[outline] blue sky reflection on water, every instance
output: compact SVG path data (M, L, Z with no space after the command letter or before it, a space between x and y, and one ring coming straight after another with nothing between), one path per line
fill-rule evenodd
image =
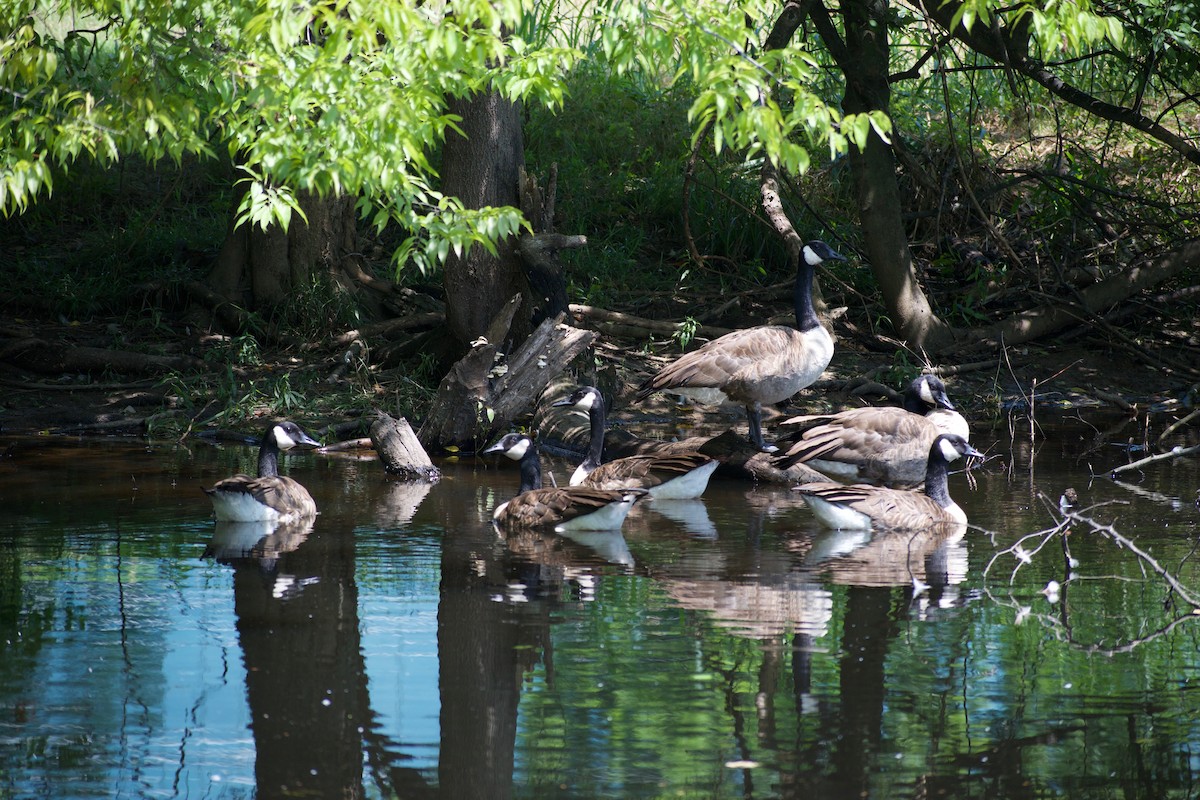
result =
M244 797L354 789L368 796L648 797L914 796L921 791L1059 791L1106 798L1115 784L1143 794L1185 796L1200 748L1200 628L1128 552L1081 528L1065 540L1080 573L1053 604L1040 592L1049 580L1067 578L1059 540L1008 579L1017 562L1002 550L1021 535L1053 524L1040 499L1073 485L1096 517L1113 522L1200 591L1194 547L1200 515L1180 488L1197 484L1194 462L1166 465L1130 489L1091 476L1085 464L1045 445L1034 471L1019 462L1023 448L1008 448L1014 465L952 480L952 491L982 530L953 541L865 541L825 533L787 489L720 482L699 506L638 510L617 539L572 541L554 535L498 538L487 523L487 511L515 488L516 474L495 465L450 462L443 483L417 492L383 479L370 462L302 457L285 465L311 488L323 512L311 527L243 541L214 525L200 486L247 463L245 451L43 440L20 463L0 463L0 797Z

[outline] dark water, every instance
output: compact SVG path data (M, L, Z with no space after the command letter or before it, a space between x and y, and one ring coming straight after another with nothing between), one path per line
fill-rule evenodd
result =
M444 462L445 479L433 488L386 481L376 462L306 455L287 458L285 470L309 486L323 512L311 526L272 532L216 527L199 486L255 465L253 449L47 438L22 440L0 464L0 797L565 797L1200 797L1200 619L1147 560L1083 522L1058 532L1057 497L1075 487L1084 514L1128 539L1198 596L1196 461L1158 463L1122 486L1103 474L1129 457L1113 444L1094 449L1091 425L1047 426L1033 442L1021 423L977 433L994 457L982 471L952 477L951 490L978 527L962 536L836 536L823 531L787 489L716 480L701 502L635 510L621 535L496 537L489 510L514 491L518 477L508 465ZM1052 579L1063 585L1056 599L1042 593Z

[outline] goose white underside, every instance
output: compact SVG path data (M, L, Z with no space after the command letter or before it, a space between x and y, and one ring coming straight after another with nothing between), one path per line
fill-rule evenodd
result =
M606 531L619 530L639 495L625 495L623 500L611 503L593 512L556 524L553 529L557 532L582 531ZM496 507L493 514L493 522L498 526L511 500Z
M729 397L721 389L705 387L672 387L664 391L680 396L697 404L705 406L719 406L729 401Z
M828 526L837 530L852 531L869 531L878 528L886 529L894 527L906 527L900 524L888 525L885 519L882 524L869 515L844 505L830 502L816 496L805 495L805 500L816 517ZM934 521L929 519L927 525L958 526L965 526L967 519L966 513L954 502L944 509L947 519Z
M819 459L815 459L807 462L807 465L827 476L843 478L852 478L857 479L860 475L858 464L844 462Z
M718 461L711 461L677 478L672 479L649 489L649 498L660 500L670 500L693 499L700 497L707 487L711 476L718 466Z
M805 499L815 516L829 527L839 530L847 530L870 531L873 526L873 519L868 515L843 505L829 502L817 496L805 495Z
M555 525L554 530L558 532L615 530L620 529L633 506L638 495L626 495L623 500L611 503L593 512L570 519Z
M574 471L569 481L569 486L578 486L583 484L592 470L587 467L586 465L581 463Z
M960 436L965 440L970 441L970 432L968 423L962 415L956 411L952 411L945 409L934 409L925 415L926 419L930 420L938 429L940 433L954 434Z
M241 522L285 522L295 518L294 514L282 515L276 510L261 503L248 493L242 492L216 490L210 495L213 505L215 516L218 521Z

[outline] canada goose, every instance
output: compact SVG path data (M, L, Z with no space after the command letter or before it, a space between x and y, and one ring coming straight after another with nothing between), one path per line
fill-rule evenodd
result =
M962 456L983 456L963 438L954 434L942 434L936 437L930 448L923 491L896 489L864 484L845 485L837 483L817 483L798 486L793 489L803 495L817 518L830 527L841 530L897 529L922 529L937 524L966 525L966 514L950 497L947 486L948 464Z
M558 532L585 530L616 530L620 528L634 503L648 492L643 489L609 490L582 486L555 488L542 488L540 459L533 441L525 434L509 433L484 450L484 454L499 453L520 463L521 482L518 494L512 499L498 506L493 513L494 523L501 528L526 528L552 526Z
M649 498L668 499L694 499L702 494L718 464L715 459L695 451L658 455L650 454L625 457L602 463L606 420L605 403L600 393L595 387L585 386L574 391L567 397L554 402L551 407L573 407L588 412L590 426L590 445L587 454L570 479L570 485L610 489L641 488L649 490Z
M774 452L778 449L765 443L762 433L761 417L762 405L781 402L816 381L831 361L835 343L819 321L813 306L811 292L815 267L827 260L846 260L823 242L814 239L803 246L794 288L796 328L779 325L764 325L728 333L677 359L640 385L636 397L639 402L655 391L666 391L686 396L704 405L716 405L728 399L745 404L749 422L749 439L755 447L766 452Z
M286 522L314 516L317 512L316 505L308 491L296 480L278 474L278 452L300 445L320 448L321 444L291 421L273 423L265 432L260 445L257 478L239 474L219 481L212 488L203 490L212 498L216 518L220 521L245 522L265 520L279 522Z
M784 452L772 460L775 466L783 470L801 462L829 476L874 482L897 486L913 486L923 481L930 446L940 433L952 433L969 440L969 426L947 397L944 384L935 375L920 375L905 389L903 407L861 407L832 414L795 417L782 423L780 428L797 427L797 431L781 438L786 443Z

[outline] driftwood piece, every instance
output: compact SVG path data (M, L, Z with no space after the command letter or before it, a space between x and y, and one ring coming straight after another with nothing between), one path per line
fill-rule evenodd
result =
M433 464L406 419L402 418L397 420L382 412L378 412L375 420L370 427L370 438L387 473L400 476L408 480L419 479L430 481L440 480L441 472Z
M43 374L81 373L158 374L174 371L187 371L203 369L206 365L201 360L185 356L159 356L135 352L48 342L37 337L9 343L0 348L0 361L31 371Z
M442 382L432 408L420 430L420 440L428 448L462 447L474 449L487 444L500 432L508 429L517 418L531 412L546 386L598 337L596 333L571 327L563 322L562 314L546 320L506 359L493 342L502 340L506 334L498 331L504 326L493 323L486 341L481 340L451 370ZM512 313L501 313L511 321Z

